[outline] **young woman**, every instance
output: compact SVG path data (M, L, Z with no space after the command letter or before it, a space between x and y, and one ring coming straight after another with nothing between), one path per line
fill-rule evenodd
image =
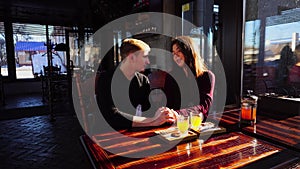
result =
M185 110L191 110L199 112L203 117L203 121L205 121L208 115L209 109L212 103L215 80L215 77L213 73L207 69L202 58L197 50L192 38L185 36L180 36L172 40L171 47L173 58L175 65L173 68L172 72L170 72L166 78L164 90L167 98L167 107L178 111L182 114L189 113Z

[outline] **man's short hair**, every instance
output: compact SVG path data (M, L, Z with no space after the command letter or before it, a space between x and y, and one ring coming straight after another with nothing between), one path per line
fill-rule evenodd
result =
M120 53L122 60L126 58L130 53L133 53L141 50L142 51L150 51L150 46L141 40L130 38L128 38L123 40L120 48Z

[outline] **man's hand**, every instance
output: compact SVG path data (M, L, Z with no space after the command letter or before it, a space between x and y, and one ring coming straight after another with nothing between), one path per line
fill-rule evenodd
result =
M176 121L178 113L173 110L166 107L162 107L158 109L155 114L153 121L154 126L158 126L163 124L166 123L174 123Z

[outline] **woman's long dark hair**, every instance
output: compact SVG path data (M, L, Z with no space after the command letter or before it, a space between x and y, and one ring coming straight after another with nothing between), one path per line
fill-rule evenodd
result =
M179 49L183 54L185 58L185 63L191 70L195 77L197 77L201 76L204 72L208 70L205 64L203 59L200 55L199 51L197 50L192 38L191 38L187 36L179 36L172 40L171 44L171 48L172 50L172 46L176 44L179 48Z

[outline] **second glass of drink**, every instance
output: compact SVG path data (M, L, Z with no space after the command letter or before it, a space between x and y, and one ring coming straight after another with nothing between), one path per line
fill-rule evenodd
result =
M194 112L190 112L191 124L191 128L197 131L199 130L202 122L203 117L202 119L202 114L196 111L192 111Z

